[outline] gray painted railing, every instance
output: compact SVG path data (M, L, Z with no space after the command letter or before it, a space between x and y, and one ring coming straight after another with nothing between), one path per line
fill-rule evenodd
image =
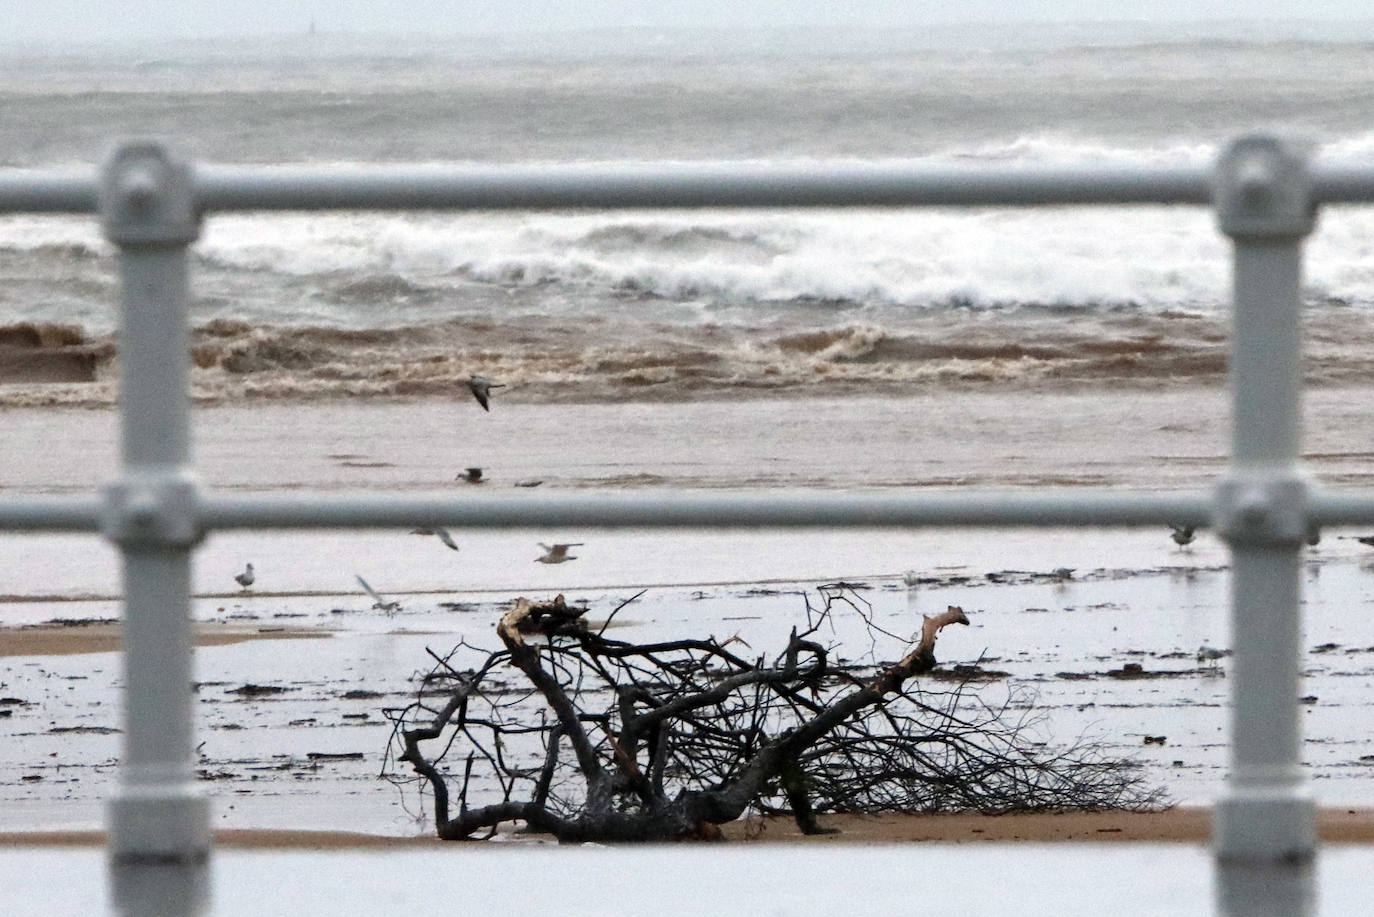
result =
M1300 252L1320 203L1374 201L1374 166L1310 164L1302 147L1273 138L1249 135L1228 145L1215 169L996 169L842 164L763 166L757 164L300 168L192 166L154 142L121 145L102 173L29 171L0 174L0 212L100 213L107 237L118 247L123 299L120 333L123 475L100 496L0 501L0 529L100 531L120 547L124 561L126 716L120 783L109 811L109 858L115 907L128 914L193 914L207 907L211 837L208 802L194 783L188 563L207 530L232 528L385 527L422 524L492 528L534 525L663 526L915 526L1211 525L1232 548L1232 619L1235 647L1229 776L1214 818L1217 908L1224 914L1304 915L1314 913L1315 811L1299 758L1299 550L1312 526L1374 523L1374 494L1318 492L1300 471ZM205 214L233 210L622 208L1117 204L1211 204L1234 247L1234 316L1230 371L1233 411L1232 465L1212 492L1136 494L1082 489L882 495L751 496L599 494L470 500L414 495L212 497L200 493L190 467L186 253Z

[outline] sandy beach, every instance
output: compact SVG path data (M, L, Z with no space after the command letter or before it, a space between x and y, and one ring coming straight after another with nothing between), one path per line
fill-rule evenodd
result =
M1124 842L1205 844L1210 840L1211 812L1205 808L1176 808L1161 812L1034 813L994 816L975 815L827 815L821 822L838 833L804 836L789 818L749 819L723 827L727 843L882 844L920 843L1043 842L1116 843ZM386 850L438 846L448 843L431 836L392 837L348 832L226 829L216 832L216 846L233 849L264 850ZM1374 810L1365 807L1320 810L1317 823L1320 839L1327 844L1374 844ZM0 846L98 846L104 843L103 831L38 831L0 833Z
M842 837L880 839L1046 837L1202 840L1226 767L1227 660L1198 662L1198 646L1229 646L1225 547L1206 532L1185 551L1161 531L1039 530L803 531L453 531L460 551L408 531L215 533L200 547L193 568L199 779L213 798L217 829L283 838L346 835L425 839L432 835L424 797L382 779L390 724L382 710L409 702L430 650L491 643L493 622L517 595L586 601L593 622L644 589L614 624L633 639L735 633L757 648L775 647L804 615L804 596L821 583L845 581L871 605L874 619L899 636L950 603L968 609L972 626L942 638L938 657L949 667L975 662L997 673L978 689L1036 717L1048 743L1090 738L1109 754L1130 758L1178 807L1158 816L1094 816L847 821ZM1225 402L1218 391L1161 389L1109 394L977 391L905 398L597 404L500 404L488 415L464 400L271 402L196 408L196 467L207 489L231 492L419 490L480 499L535 478L548 490L600 487L716 489L725 492L1036 486L1207 487L1225 462ZM118 554L91 535L0 535L0 832L96 832L116 775L121 737ZM1305 561L1305 755L1334 837L1360 837L1374 771L1374 724L1365 713L1374 675L1374 623L1357 610L1374 601L1374 557L1347 532L1327 532ZM85 493L116 473L116 416L106 409L0 410L10 494ZM1368 391L1319 389L1310 396L1309 467L1324 483L1361 483L1374 423L1358 409ZM841 653L900 654L898 644L871 646L861 626L841 621L830 638ZM540 542L585 542L574 563L537 565ZM394 615L373 609L355 574L402 606ZM259 581L243 591L231 577L254 561ZM470 464L485 468L481 487L453 480ZM793 829L779 821L760 835L781 840ZM1141 665L1145 678L1118 678L1128 662ZM1101 438L1102 429L1140 430L1136 437Z
M0 656L47 656L117 652L121 647L121 630L118 623L78 619L51 623L29 625L0 630ZM252 627L208 623L197 627L196 645L202 647L228 645L255 639L318 639L328 635L320 632L280 627Z

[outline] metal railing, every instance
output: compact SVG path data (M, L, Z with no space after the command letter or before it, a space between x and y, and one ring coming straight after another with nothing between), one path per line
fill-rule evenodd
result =
M101 531L123 552L126 723L119 785L109 810L109 858L115 906L126 913L194 913L208 902L209 806L193 778L189 561L207 530L235 528L588 525L615 527L1211 525L1232 551L1233 663L1230 766L1214 819L1217 909L1226 914L1308 914L1314 911L1315 811L1299 756L1299 552L1312 526L1374 523L1374 495L1318 492L1300 471L1300 251L1321 202L1374 201L1374 166L1312 164L1301 146L1258 134L1229 143L1215 168L997 169L845 164L766 166L757 164L300 168L196 166L152 141L123 144L99 174L35 171L0 174L0 212L99 213L107 236L118 249L122 289L120 344L123 475L100 495L0 501L0 529ZM1135 493L1079 489L884 495L738 496L589 494L472 500L414 495L215 497L199 491L189 464L187 253L205 214L234 210L619 208L1125 204L1211 204L1234 247L1234 323L1229 368L1233 407L1232 463L1209 492Z

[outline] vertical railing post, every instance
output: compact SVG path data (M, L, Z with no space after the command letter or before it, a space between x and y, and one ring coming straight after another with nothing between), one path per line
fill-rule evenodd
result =
M1306 486L1300 470L1301 314L1302 242L1313 226L1315 215L1305 157L1299 147L1267 136L1247 136L1234 141L1221 157L1217 187L1219 226L1234 242L1234 312L1229 374L1233 406L1232 467L1217 488L1216 526L1232 551L1231 761L1226 788L1215 812L1214 836L1219 910L1228 915L1307 915L1314 907L1315 810L1301 764L1299 716L1299 554L1307 531Z
M109 847L112 897L116 910L129 914L192 914L204 910L208 897L208 863L212 840L207 799L196 788L193 769L192 631L189 579L191 552L200 536L194 481L189 468L187 249L200 229L189 166L155 143L135 141L116 149L103 174L101 207L105 234L118 247L122 302L119 345L123 475L106 490L105 534L121 548L123 563L124 736L119 785L109 811Z

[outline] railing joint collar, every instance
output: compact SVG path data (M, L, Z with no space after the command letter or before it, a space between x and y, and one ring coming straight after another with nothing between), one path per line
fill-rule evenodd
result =
M1307 505L1310 488L1306 478L1295 470L1283 469L1241 469L1228 472L1217 484L1215 491L1213 528L1222 537L1231 543L1280 545L1299 544L1307 540L1311 530Z
M100 205L103 226L108 239L123 247L167 247L188 245L199 236L200 218L195 199L194 181L190 164L169 146L152 140L135 140L119 145L108 159L101 176Z
M1227 146L1220 157L1216 182L1215 201L1221 231L1234 239L1250 241L1278 241L1296 239L1308 235L1314 227L1316 215L1306 144L1269 135L1252 134L1239 137Z
M190 547L198 543L204 535L200 509L199 489L192 471L184 468L150 470L138 469L126 473L124 478L107 486L104 491L105 503L103 531L108 539L121 545Z

